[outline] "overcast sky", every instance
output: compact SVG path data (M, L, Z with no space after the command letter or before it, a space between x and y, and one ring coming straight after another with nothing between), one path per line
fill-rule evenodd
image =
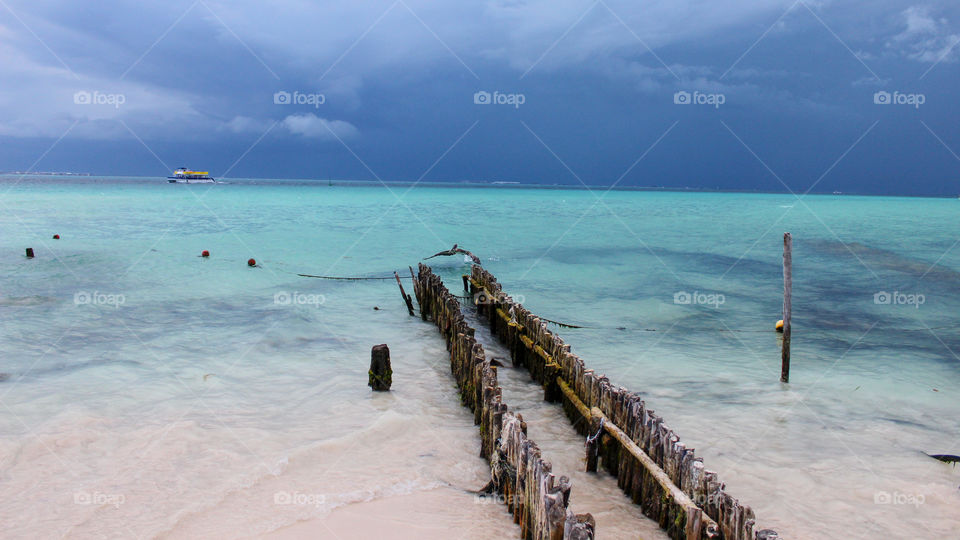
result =
M661 1L520 0L443 2L412 0L347 2L186 0L157 2L0 0L0 170L76 171L107 175L165 176L178 165L208 170L217 177L320 178L444 181L513 181L550 184L690 187L782 191L960 194L960 3L955 1L903 2L688 0Z

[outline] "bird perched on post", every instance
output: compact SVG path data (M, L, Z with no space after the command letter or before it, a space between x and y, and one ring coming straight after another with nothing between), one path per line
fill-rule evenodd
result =
M458 254L464 254L471 258L473 262L479 265L482 265L481 259L471 252L464 249L458 247L458 244L454 244L452 248L448 250L442 251L424 259L425 260L440 256L452 256Z

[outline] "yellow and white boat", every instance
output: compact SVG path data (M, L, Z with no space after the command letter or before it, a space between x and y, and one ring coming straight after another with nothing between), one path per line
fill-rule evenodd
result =
M177 169L173 172L173 176L168 177L168 182L173 183L215 183L215 180L211 177L207 171L195 171L182 167Z

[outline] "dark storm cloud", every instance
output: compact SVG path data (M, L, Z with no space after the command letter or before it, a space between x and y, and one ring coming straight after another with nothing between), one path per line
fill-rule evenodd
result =
M480 179L569 184L690 186L729 189L848 191L884 193L960 193L960 129L956 128L960 8L948 2L628 2L624 1L436 2L271 2L77 3L7 1L0 9L0 169L25 169L59 140L34 168L82 170L105 174L162 174L167 166L189 162L236 176L335 177L360 178L448 180Z

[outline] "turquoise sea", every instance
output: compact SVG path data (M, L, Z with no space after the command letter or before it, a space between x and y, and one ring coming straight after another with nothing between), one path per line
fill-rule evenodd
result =
M960 531L960 472L923 454L960 454L960 200L948 199L765 194L388 185L242 179L214 185L172 185L160 178L0 177L0 514L6 538L241 537L261 535L352 503L447 486L473 490L486 482L471 417L460 407L436 328L407 315L392 275L455 243L476 253L512 295L542 317L584 327L557 329L589 366L637 392L724 481L729 492L755 509L761 526L777 529L784 538L948 538ZM779 383L779 335L773 331L782 304L782 234L794 235L793 349L790 385ZM366 384L370 347L389 343L395 370L393 393L372 396ZM454 291L469 267L460 256L429 260ZM299 277L298 273L392 279L340 281ZM485 537L478 520L472 537Z

